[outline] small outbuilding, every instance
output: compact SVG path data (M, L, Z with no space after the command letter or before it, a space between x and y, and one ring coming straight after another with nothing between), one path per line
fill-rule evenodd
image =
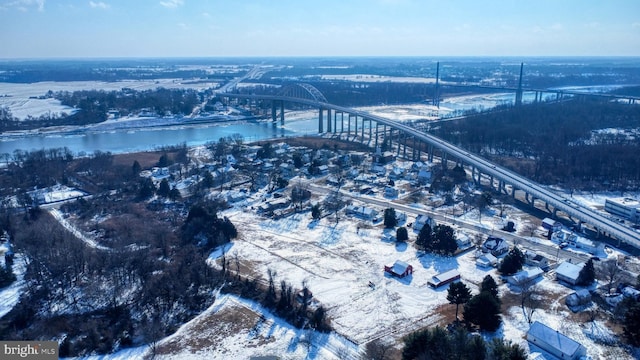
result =
M478 256L476 260L476 265L482 267L494 267L496 266L498 261L496 257L489 253L482 253L482 255Z
M586 355L586 348L579 343L556 330L553 329L537 321L531 325L526 337L529 343L561 359L577 360Z
M567 306L571 307L575 307L588 304L591 300L591 293L586 289L582 289L568 295L565 301Z
M457 269L454 269L449 271L442 273L432 277L432 279L428 283L430 287L437 288L447 284L460 279L460 274Z
M401 260L397 260L393 265L384 265L384 271L394 276L401 277L405 277L413 273L413 267L409 264Z

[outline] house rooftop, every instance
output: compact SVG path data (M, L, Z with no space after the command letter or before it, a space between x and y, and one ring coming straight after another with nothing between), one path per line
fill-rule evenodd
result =
M551 328L537 321L531 325L527 335L531 335L539 340L544 341L546 345L558 351L566 356L566 358L572 358L580 349L581 345L558 331ZM545 345L541 346L534 341L532 343L544 349Z
M556 273L569 278L573 279L577 279L579 275L579 274L583 267L582 266L567 262L564 262L558 266L556 270Z
M396 260L396 261L391 268L391 271L395 274L402 274L406 271L409 266L409 264L405 262L400 260Z

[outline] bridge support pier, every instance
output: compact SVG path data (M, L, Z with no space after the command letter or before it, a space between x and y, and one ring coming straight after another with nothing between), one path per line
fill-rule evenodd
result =
M324 132L323 125L323 109L321 108L319 108L318 129L319 134L321 134Z

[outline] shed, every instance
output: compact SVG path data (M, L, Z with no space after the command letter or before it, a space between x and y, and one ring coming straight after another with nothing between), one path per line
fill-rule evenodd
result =
M568 262L564 262L558 266L556 270L556 280L567 282L571 285L576 285L578 280L579 274L583 267L583 265L578 265Z
M457 269L454 269L449 271L442 273L432 277L432 279L428 283L430 287L436 288L454 281L460 279L460 274Z
M591 296L590 292L586 289L581 289L568 295L565 301L568 306L573 307L588 304L591 300Z
M481 267L493 267L497 265L497 258L491 254L489 253L484 253L476 259L476 265L480 266Z
M527 333L527 341L531 344L561 359L567 359L576 360L583 356L586 356L586 348L577 342L556 330L554 330L543 324L537 321L531 325L529 330Z
M400 260L396 260L396 262L392 265L385 265L384 267L384 271L391 274L391 275L400 277L404 277L413 273L413 269L411 265L405 262Z

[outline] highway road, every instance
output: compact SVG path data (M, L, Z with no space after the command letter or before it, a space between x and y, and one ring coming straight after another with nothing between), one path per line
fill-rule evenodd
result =
M370 205L374 205L383 209L390 208L412 215L426 215L431 217L440 223L452 224L460 228L488 235L491 234L502 238L515 244L520 244L525 248L540 253L546 254L550 260L556 260L556 258L563 260L570 259L575 263L579 263L587 261L591 256L587 254L573 252L569 250L560 249L555 245L549 245L535 241L525 237L498 229L489 228L481 223L466 221L438 212L421 208L417 208L412 206L398 203L396 201L376 198L364 195L356 194L344 190L340 190L341 194L346 197ZM318 185L310 181L307 181L303 183L312 191L317 194L328 194L334 192L335 190L323 185Z

